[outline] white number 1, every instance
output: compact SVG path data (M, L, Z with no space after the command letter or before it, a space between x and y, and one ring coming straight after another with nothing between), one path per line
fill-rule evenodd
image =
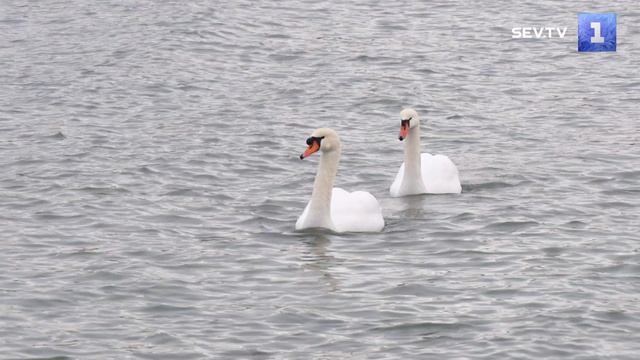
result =
M599 22L592 22L591 21L590 26L594 31L594 36L590 38L591 43L604 43L604 39L601 35L601 23Z

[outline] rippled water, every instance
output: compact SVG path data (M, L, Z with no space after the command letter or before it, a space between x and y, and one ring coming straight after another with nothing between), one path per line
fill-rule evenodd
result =
M640 130L640 9L636 1L602 4L541 1L505 6L503 2L393 2L246 1L182 2L109 0L100 2L4 1L0 4L0 231L0 350L3 358L105 359L142 358L188 359L221 358L289 359L512 358L637 358L640 347ZM343 235L293 232L294 223L309 197L318 157L303 161L297 159L311 130L322 125L339 131L344 145L337 186L371 191L382 203L387 224L383 233ZM402 160L402 143L397 141L400 109L413 105L423 116L423 149L450 156L460 168L463 194L390 199L387 190ZM576 13L589 10L618 12L618 52L577 54ZM566 39L511 39L512 26L568 26Z

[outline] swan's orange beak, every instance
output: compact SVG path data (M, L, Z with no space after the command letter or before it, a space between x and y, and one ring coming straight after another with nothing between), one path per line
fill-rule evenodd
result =
M300 158L301 160L309 156L318 151L319 151L320 147L320 143L316 141L313 141L307 148L304 152L304 153L300 155Z
M399 140L401 141L407 138L409 133L409 127L410 129L409 122L410 121L402 121L401 124L401 126L399 134Z

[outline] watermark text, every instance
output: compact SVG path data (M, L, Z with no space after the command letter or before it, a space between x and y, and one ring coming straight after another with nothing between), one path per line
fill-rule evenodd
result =
M543 38L564 38L568 27L512 27L512 38L534 38L538 39Z

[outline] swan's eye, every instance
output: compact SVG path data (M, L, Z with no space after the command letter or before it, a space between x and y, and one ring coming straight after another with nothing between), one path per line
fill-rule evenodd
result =
M412 119L412 117L408 118L410 119L402 119L401 122L401 126L408 126L406 127L410 126L410 122Z
M312 137L314 136L310 137L306 140L306 144L309 146L311 146L314 142L318 144L320 144L322 139L324 139L324 136L320 137Z

